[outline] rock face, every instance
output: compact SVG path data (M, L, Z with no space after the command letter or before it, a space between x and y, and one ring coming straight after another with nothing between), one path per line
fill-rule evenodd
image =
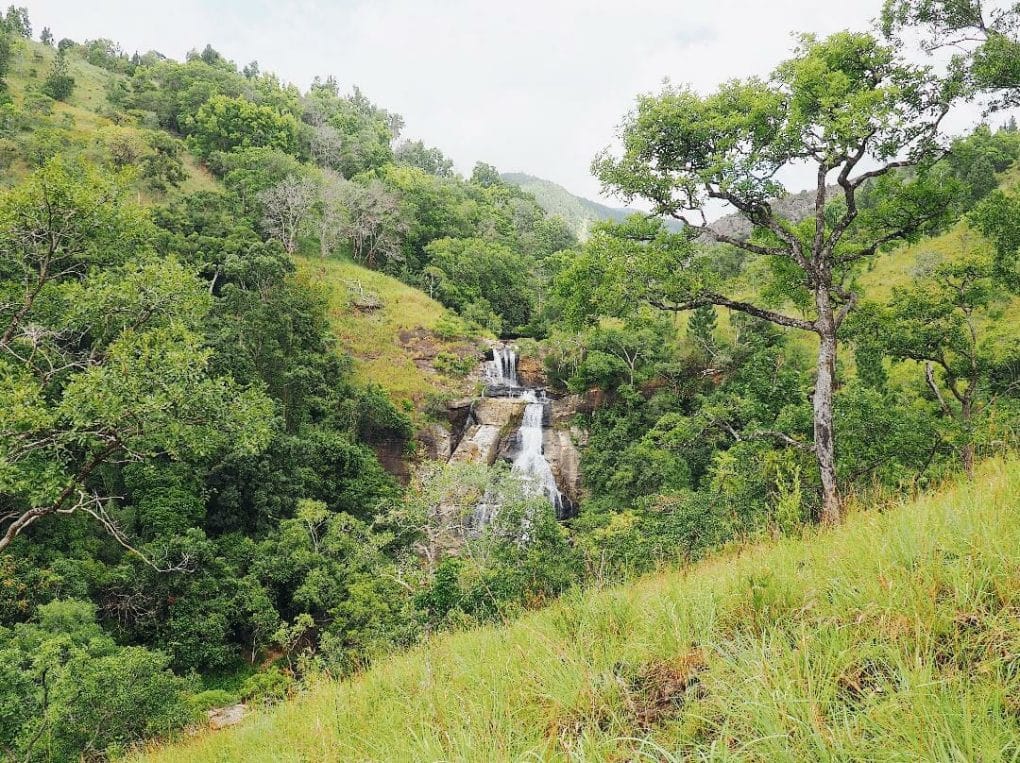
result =
M498 426L486 425L472 425L467 431L450 459L450 463L458 463L465 462L493 464L499 452L502 432L502 428Z
M517 362L517 373L521 384L526 387L541 388L548 386L548 380L542 363L540 359L536 357L520 357Z
M503 427L515 422L519 424L525 404L520 398L503 398L486 397L478 399L471 411L475 424Z
M410 482L410 467L406 457L406 440L401 439L397 440L389 440L371 445L381 466L388 472L399 480L405 486Z
M450 463L465 462L475 462L490 465L494 463L507 441L519 427L525 406L522 400L511 398L481 398L476 402L471 411L470 424L450 458Z
M582 394L571 394L553 400L551 406L550 425L555 426L561 426L569 423L576 414L590 414L605 403L605 394L600 390L590 390Z
M554 427L543 431L543 449L563 498L563 513L568 516L575 513L582 497L579 444L583 444L583 432L575 427L568 428Z
M452 454L453 446L453 440L451 431L441 424L433 423L427 425L417 433L417 439L424 445L427 457L433 460L449 460Z

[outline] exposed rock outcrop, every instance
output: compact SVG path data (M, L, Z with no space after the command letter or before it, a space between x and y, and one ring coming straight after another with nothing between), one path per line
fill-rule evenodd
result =
M537 388L543 388L548 386L549 382L542 362L539 357L520 357L517 362L517 373L521 384L526 387Z
M576 511L582 497L579 445L583 444L584 433L576 427L566 428L557 427L543 430L543 448L545 457L548 461L563 499L563 513L568 516Z
M410 465L406 457L407 440L402 439L398 440L389 440L372 444L372 448L375 453L380 464L386 471L398 479L405 486L410 482Z
M450 429L438 423L431 423L422 428L418 433L417 438L424 447L426 457L432 460L449 460L453 451L453 436Z
M525 407L523 400L514 398L480 398L471 409L471 422L452 455L449 462L474 462L492 465L509 439L520 425Z

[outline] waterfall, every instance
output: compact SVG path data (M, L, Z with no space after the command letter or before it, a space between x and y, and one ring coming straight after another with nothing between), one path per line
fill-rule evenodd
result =
M522 387L518 375L518 357L516 348L508 344L500 344L493 347L492 359L486 362L484 372L487 385L485 393L486 397L509 398L521 401L525 405L520 427L512 441L512 473L519 478L527 495L536 497L544 496L552 505L558 517L563 511L563 500L550 464L544 453L544 439L543 420L547 402L544 390ZM470 526L476 531L491 523L499 510L498 497L487 493L474 508Z
M544 454L543 447L543 434L544 402L534 390L526 390L522 396L527 403L519 432L520 442L520 449L513 462L512 471L520 475L524 484L526 492L533 495L545 495L559 514L562 504L562 498L550 465Z
M493 348L493 359L487 363L485 371L486 379L490 386L519 387L517 372L517 353L515 348L509 345L501 345Z

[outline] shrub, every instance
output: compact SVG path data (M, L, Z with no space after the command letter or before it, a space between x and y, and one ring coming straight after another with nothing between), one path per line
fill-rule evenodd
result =
M245 681L241 689L241 696L245 701L269 704L284 700L292 693L295 687L295 682L292 677L284 673L277 667L273 666L267 670L254 674Z

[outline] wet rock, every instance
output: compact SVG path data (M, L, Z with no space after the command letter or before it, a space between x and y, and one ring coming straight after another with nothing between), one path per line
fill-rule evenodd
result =
M490 465L494 463L499 451L502 438L502 427L491 425L481 425L477 424L470 426L450 459L450 463L483 463Z
M576 428L548 428L543 432L543 447L545 457L549 464L564 501L564 513L569 515L578 505L582 497L581 484L580 455L579 446L583 443L584 433Z
M476 424L504 427L511 423L517 418L518 422L526 404L520 398L492 398L486 397L478 400L472 410L473 418Z

